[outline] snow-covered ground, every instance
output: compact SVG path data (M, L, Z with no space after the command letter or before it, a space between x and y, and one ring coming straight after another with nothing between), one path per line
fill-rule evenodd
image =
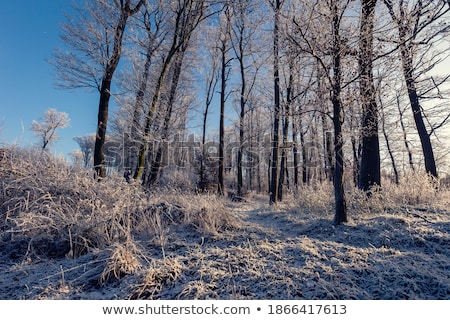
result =
M164 190L148 194L115 178L98 183L79 172L49 161L37 168L29 167L25 169L16 161L2 167L0 261L0 299L446 299L450 298L450 194L446 189L439 190L409 183L412 189L389 186L370 199L352 189L348 190L349 223L333 226L332 187L324 185L302 188L275 207L268 205L268 196L251 194L242 202L235 202L215 196ZM44 164L46 175L38 175Z

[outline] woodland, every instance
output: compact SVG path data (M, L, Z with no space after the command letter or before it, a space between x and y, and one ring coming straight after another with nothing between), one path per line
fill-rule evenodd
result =
M30 126L38 141L35 147L4 145L0 150L0 299L448 299L450 295L450 164L449 153L450 91L449 80L450 2L446 0L170 0L89 0L77 3L61 27L61 48L55 48L50 59L60 88L98 91L98 113L97 126L92 134L74 137L79 146L68 160L51 154L51 147L58 139L57 132L70 125L69 115L51 108Z

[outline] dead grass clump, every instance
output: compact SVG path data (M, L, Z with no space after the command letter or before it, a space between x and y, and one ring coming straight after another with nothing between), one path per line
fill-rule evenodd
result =
M130 240L125 243L116 243L109 249L110 255L107 259L105 268L100 276L99 283L104 284L113 279L120 279L124 276L129 274L133 274L141 269L142 265L139 258L143 256L141 251L138 247L133 241Z
M154 260L148 269L141 283L133 287L128 298L131 299L158 299L162 290L173 285L181 277L185 267L183 263L176 257L169 257L162 260Z
M300 187L298 191L293 194L288 196L293 197L293 202L299 208L297 209L305 212L320 212L324 213L329 212L333 210L334 201L333 194L333 188L332 184L328 182L324 182L320 183L319 182L311 185L307 185Z
M218 236L225 231L238 229L240 224L240 219L235 213L231 211L227 205L227 199L213 194L199 194L195 193L189 194L181 193L177 191L171 193L167 193L163 196L159 195L158 203L165 203L171 210L163 210L165 218L164 219L170 222L177 224L181 223L187 225L192 226L200 232Z
M384 189L376 187L371 188L371 194L369 197L366 192L357 188L353 188L349 190L347 203L350 204L351 208L354 209L354 213L358 215L375 215L382 214L391 201L391 199L386 197Z
M22 243L24 239L30 244L26 251L21 251L22 256L33 252L46 255L46 249L37 247L48 246L53 242L58 244L58 251L50 255L59 257L64 256L74 257L84 254L93 248L100 248L108 246L115 242L127 240L131 232L131 226L142 212L140 208L147 198L141 189L125 182L122 177L111 175L99 183L93 177L92 172L74 168L63 161L39 150L11 148L6 164L2 163L1 170L2 179L0 195L0 209L1 215L0 230L3 241ZM44 243L43 236L48 240Z
M221 233L228 230L235 230L239 229L239 218L230 210L226 206L224 200L217 196L212 195L210 196L199 196L196 208L189 212L186 222L202 232L217 236Z
M439 181L436 179L424 173L415 172L411 172L401 178L399 186L390 181L385 181L383 188L383 192L385 196L390 198L393 203L405 205L422 205L426 206L433 205L436 201L438 194L443 190L439 188Z

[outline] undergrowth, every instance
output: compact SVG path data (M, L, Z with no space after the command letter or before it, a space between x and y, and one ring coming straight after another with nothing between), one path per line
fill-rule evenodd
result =
M251 194L237 202L212 194L199 194L166 186L149 191L113 172L101 181L94 179L92 171L80 169L39 150L10 147L0 164L0 266L4 278L18 279L17 273L24 275L17 281L4 281L0 289L0 298L56 298L187 299L442 299L450 297L449 262L450 242L450 190L438 181L416 173L405 176L399 185L386 180L381 187L372 189L371 196L347 184L346 193L350 221L340 226L332 225L334 208L333 187L331 183L316 183L285 192L283 201L276 206L269 206L267 195Z

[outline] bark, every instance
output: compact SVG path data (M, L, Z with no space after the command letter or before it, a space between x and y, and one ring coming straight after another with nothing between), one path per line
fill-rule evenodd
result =
M292 99L293 73L293 69L291 65L290 68L289 82L286 95L286 103L284 107L282 135L282 148L280 168L280 174L278 190L278 201L282 202L283 198L283 186L286 179L286 184L289 185L289 180L287 164L287 150L288 138L289 124L290 110Z
M430 135L429 135L424 122L422 109L420 105L419 98L414 77L414 72L412 52L412 47L405 44L406 38L406 29L399 27L400 39L400 49L403 72L407 88L408 95L417 131L420 139L425 165L426 172L434 177L438 177L434 154L431 142Z
M136 5L134 9L130 8L130 0L121 3L121 11L119 19L115 29L113 50L107 62L102 79L100 90L100 97L98 111L97 129L94 153L94 167L96 176L100 179L106 176L105 158L104 145L106 141L107 124L109 109L109 104L111 93L111 85L115 71L120 60L122 49L122 42L128 18L136 13L144 3L144 0L142 0Z
M294 169L293 167L294 173L293 172L294 178L294 184L295 188L297 188L299 184L299 178L298 180L299 175L298 166L299 168L298 149L298 126L296 123L294 115L292 117L292 132L293 152L293 163Z
M158 146L155 158L154 159L151 164L149 177L145 184L149 187L153 186L156 182L158 178L162 164L164 148L168 147L165 144L169 136L171 117L172 119L173 107L175 102L177 90L182 68L184 57L184 53L187 48L183 48L183 50L178 53L177 57L173 66L171 84L168 100L166 113L164 117L161 135L161 140Z
M178 7L175 18L175 23L172 43L168 52L164 59L162 66L152 98L150 106L146 118L142 140L137 157L138 161L136 170L134 176L134 180L142 179L146 161L147 145L150 134L151 127L154 120L154 116L160 102L160 98L167 74L174 58L179 51L181 47L188 43L192 34L202 19L204 12L204 5L203 1L186 0Z
M226 93L227 71L227 59L226 55L227 49L227 44L226 39L222 40L221 53L221 79L220 102L220 107L219 140L219 148L218 171L218 194L223 196L225 194L224 177L224 153L225 147L224 143L225 129L225 111Z
M278 164L279 134L280 112L280 101L279 56L279 18L280 2L279 0L275 0L274 17L273 49L274 55L274 74L274 107L273 130L271 169L270 190L270 204L276 204L278 199L278 187L279 177Z
M365 191L370 195L370 189L377 185L381 187L380 155L378 129L378 107L375 98L375 90L373 80L373 41L374 19L376 0L362 0L362 6L360 36L360 54L359 58L360 80L360 92L361 96L363 113L362 126L362 147L361 162L359 182L359 188Z

